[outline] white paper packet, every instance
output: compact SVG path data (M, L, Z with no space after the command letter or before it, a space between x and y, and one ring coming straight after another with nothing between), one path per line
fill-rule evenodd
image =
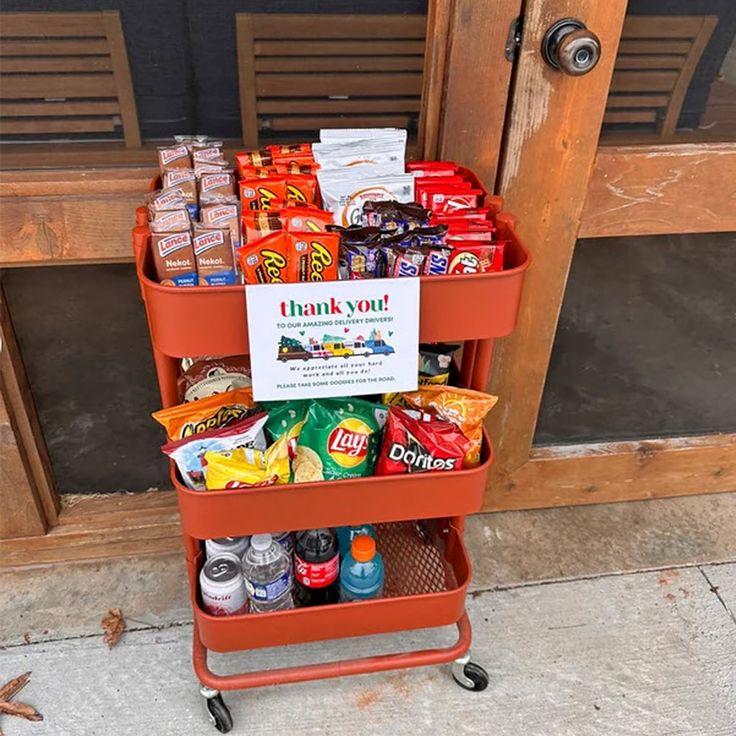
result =
M395 139L401 141L405 147L407 138L407 132L405 129L393 128L332 128L332 129L320 129L320 142L345 142L353 140L378 139Z
M315 161L320 165L319 173L331 170L359 166L372 166L381 168L381 174L395 173L399 174L405 172L405 143L395 139L377 140L362 139L340 143L315 143L311 146Z
M333 213L335 223L342 226L347 226L361 223L363 204L367 201L380 201L393 200L404 203L414 201L414 179L412 175L401 173L370 177L359 171L356 177L322 175L319 180L324 209Z

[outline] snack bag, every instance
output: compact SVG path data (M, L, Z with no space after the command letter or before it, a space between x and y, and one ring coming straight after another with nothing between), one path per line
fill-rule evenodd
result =
M251 167L262 167L271 166L273 161L270 150L255 150L253 151L242 151L235 154L236 165L239 170L245 169Z
M184 402L189 402L241 388L251 387L251 373L249 356L245 355L224 357L202 358L193 362L179 377L177 383L180 398Z
M311 400L293 400L281 402L263 402L264 408L268 409L268 419L265 426L266 431L272 442L277 440L282 436L286 434L290 459L294 459L296 455L296 450L300 433L306 420L307 413Z
M212 429L228 425L245 418L250 414L254 406L251 388L243 388L178 405L152 413L153 418L164 427L170 440L178 440Z
M194 490L205 490L204 470L202 460L206 452L221 452L230 451L240 447L266 451L266 442L264 429L268 416L265 412L227 426L207 431L173 442L169 442L160 449L176 463L182 479L186 486Z
M290 478L290 467L286 437L284 436L264 452L260 450L240 447L230 451L220 452L205 452L203 462L206 490L231 489L288 483Z
M461 469L471 443L454 423L440 420L425 421L398 407L390 406L382 446L376 465L376 474L381 475L438 471L448 471Z
M286 176L281 174L266 178L244 179L240 181L239 188L243 211L248 210L269 210L274 208L274 201L287 199Z
M338 279L338 256L340 237L338 233L318 232L287 233L289 242L288 269L288 282L292 283L297 282L333 281Z
M394 139L402 142L406 145L407 135L407 130L402 128L328 128L326 129L320 129L320 142L324 143L335 142L344 142L356 140L364 141L368 139Z
M158 147L158 160L161 173L176 168L192 169L192 161L189 149L186 145Z
M229 228L209 228L197 223L194 228L193 246L197 267L199 285L206 286L217 286L232 285L237 282L237 277L231 241L231 232Z
M290 240L287 233L279 231L249 243L238 250L238 260L247 284L274 283L284 283L288 281L288 259L290 252Z
M293 463L294 483L369 476L373 474L376 457L380 442L380 434L386 417L387 407L355 398L314 400L309 407L306 420L300 434Z
M269 151L274 162L281 160L292 161L298 159L302 159L309 162L313 160L311 143L299 143L297 144L284 144L270 145L266 148Z
M448 385L453 355L459 349L460 345L456 344L431 343L419 345L419 371L418 378L420 386L427 385Z
M440 419L451 422L457 425L470 442L465 461L465 467L473 467L479 465L483 433L483 422L488 412L496 404L498 397L474 390L447 386L424 385L417 392L408 392L404 394L405 399L414 407L434 413Z

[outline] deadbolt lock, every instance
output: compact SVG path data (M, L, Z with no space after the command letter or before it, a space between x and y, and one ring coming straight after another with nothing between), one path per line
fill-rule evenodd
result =
M587 73L595 67L600 59L601 47L599 38L592 32L586 28L585 24L578 20L569 18L558 21L547 30L542 42L542 55L549 66L571 76L579 76Z

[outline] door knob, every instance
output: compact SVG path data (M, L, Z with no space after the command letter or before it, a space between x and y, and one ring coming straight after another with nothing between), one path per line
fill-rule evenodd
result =
M599 38L592 32L586 28L585 24L578 20L569 18L558 21L547 30L542 43L542 55L548 65L553 68L571 76L579 76L587 73L595 67L600 59L601 49Z

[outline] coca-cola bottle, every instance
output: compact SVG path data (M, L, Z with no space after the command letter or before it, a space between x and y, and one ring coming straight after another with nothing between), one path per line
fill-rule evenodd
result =
M334 603L339 602L339 551L336 533L333 529L322 528L297 531L294 553L294 592L297 606L310 606Z

